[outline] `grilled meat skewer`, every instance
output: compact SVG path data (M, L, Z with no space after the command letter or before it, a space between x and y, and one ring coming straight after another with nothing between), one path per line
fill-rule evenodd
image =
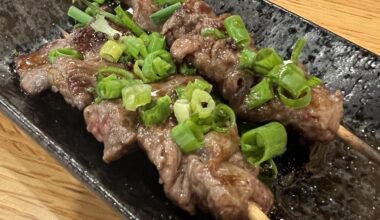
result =
M86 107L83 112L88 131L100 142L104 142L104 147L103 160L107 163L120 159L123 156L136 148L138 121L138 114L134 111L129 111L124 108L119 101L104 101L100 103L94 103ZM197 77L185 77L180 75L176 75L163 82L152 84L153 92L151 92L157 96L163 96L167 94L174 94L174 89L181 85L185 85L190 81Z
M98 69L103 66L121 66L118 64L110 63L101 59L99 51L106 39L100 35L94 33L92 27L76 28L67 38L55 40L44 45L37 51L19 56L16 60L16 70L20 77L20 86L27 94L36 95L48 89L56 92L60 92L66 101L73 106L81 110L93 101L93 95L86 89L89 87L94 87L96 83L96 74ZM84 60L73 59L66 57L60 57L53 64L48 61L48 54L51 50L59 48L73 48L81 52L84 56Z
M236 46L231 39L217 39L210 37L203 37L200 31L204 28L217 28L225 31L223 21L230 15L226 14L217 16L209 5L202 0L189 0L184 3L182 7L169 18L164 25L161 32L166 36L168 42L171 47L171 54L178 63L186 62L197 68L202 76L214 83L218 87L224 98L226 98L234 109L240 118L254 122L278 121L286 125L296 128L304 136L312 140L321 141L329 141L333 139L339 126L343 113L343 97L339 91L331 93L323 86L319 86L313 89L313 97L310 105L301 109L295 109L286 106L277 98L258 108L253 109L249 109L245 101L250 89L256 82L256 78L247 73L239 67L239 52ZM139 14L140 9L134 11L134 16L139 17L144 16L149 19L150 14ZM133 8L139 0L125 2ZM153 1L146 1L143 6L148 7L155 4ZM135 21L139 23L141 19Z
M170 135L170 131L176 124L174 118L170 118L166 123L160 125L146 126L141 123L133 123L137 116L129 113L122 107L120 101L107 101L97 104L93 104L87 107L84 112L88 130L96 136L99 141L104 141L105 145L104 157L106 161L116 159L128 152L132 149L136 140L152 162L157 168L160 175L160 181L168 198L178 206L192 214L196 212L197 207L212 214L219 219L249 219L249 205L254 203L267 213L273 204L273 195L267 187L257 179L259 171L257 167L253 167L246 162L239 149L240 142L236 127L226 133L210 132L206 135L204 147L195 154L189 155L183 154ZM176 75L162 82L152 84L154 94L158 96L169 95L175 100L175 88L181 85L185 85L192 80L200 77L189 77Z
M340 91L332 93L323 85L313 88L313 93L312 100L309 106L301 109L294 109L286 106L277 98L260 107L250 110L245 101L250 88L256 83L256 79L239 68L239 55L237 47L231 39L222 39L218 40L210 37L203 37L201 34L201 29L210 27L224 30L223 20L230 15L226 14L218 16L214 13L211 7L202 0L188 0L183 5L183 7L176 12L166 22L163 26L162 32L167 38L169 45L171 45L171 52L176 61L180 63L184 61L198 69L200 74L217 85L220 91L234 109L240 118L253 122L260 122L276 120L281 122L286 125L296 128L302 135L311 140L320 141L330 141L337 136L350 145L356 150L370 159L380 164L380 155L371 147L351 133L347 133L347 129L340 125L343 114L343 97ZM150 14L140 14L136 10L134 16L140 18L137 23L145 16L145 23L149 21ZM143 6L152 8L155 3L151 0L146 0ZM126 3L133 7L139 0L129 0ZM249 47L254 48L253 44Z

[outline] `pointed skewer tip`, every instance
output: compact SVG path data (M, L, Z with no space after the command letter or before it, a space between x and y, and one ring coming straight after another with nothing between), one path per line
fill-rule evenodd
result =
M252 220L270 220L269 217L256 205L257 204L252 202L248 204L248 209L249 219Z
M351 146L354 149L366 157L379 165L380 165L380 153L377 151L372 147L366 143L347 129L344 126L340 125L337 132L337 136L341 139L347 144Z

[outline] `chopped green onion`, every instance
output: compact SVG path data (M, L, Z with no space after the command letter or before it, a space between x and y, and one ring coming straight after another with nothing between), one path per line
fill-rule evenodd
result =
M304 38L299 38L296 43L291 55L291 59L293 63L297 64L302 51L306 43L306 39Z
M161 24L165 22L170 16L182 6L180 2L176 3L160 10L152 14L150 17L153 22L153 23L157 24Z
M127 37L123 37L121 40L125 47L126 53L129 54L136 59L139 59L140 55L145 58L147 56L148 52L143 40L134 36L125 36Z
M114 74L120 77L127 79L133 79L134 77L132 73L122 68L115 67L111 66L106 66L98 69L98 73L104 74L105 73L109 73Z
M82 53L77 50L73 48L58 48L60 49L55 49L51 50L48 54L48 59L50 63L55 63L58 58L61 57L70 57L70 58L83 60L83 56Z
M149 45L150 39L150 35L149 35L145 33L144 33L138 37L143 40L145 46L148 47Z
M311 76L307 81L308 86L312 87L312 88L317 86L321 84L323 81L319 78L315 76Z
M216 39L221 39L226 38L226 35L218 29L216 28L203 28L201 31L201 35L204 37L212 37Z
M144 61L144 64L142 70L143 80L148 83L150 82L154 82L165 78L175 73L176 71L176 67L169 52L165 50L159 50L149 54L148 55Z
M204 143L204 137L203 133L199 127L195 123L190 120L187 120L183 122L174 127L171 131L171 136L174 141L178 144L180 148L183 153L188 154L193 152L201 148Z
M96 92L97 96L100 100L109 99L113 99L121 97L121 92L124 87L129 84L131 84L131 81L127 80L122 80L118 79L116 75L113 74L109 76L102 79L97 83L96 88Z
M94 16L99 14L105 16L105 17L113 22L118 25L122 25L122 23L119 18L115 15L101 9L99 5L100 4L96 4L93 2L91 2L87 0L79 0L84 3L88 6L88 10L90 10L93 15L94 13Z
M155 4L159 6L160 7L167 5L170 5L180 2L180 3L184 1L185 0L154 0Z
M161 123L165 121L170 117L171 111L170 107L171 101L170 97L167 95L157 99L156 103L151 107L146 107L148 108L143 107L140 112L140 116L144 124L149 126L150 125L156 125Z
M169 71L172 66L168 63L159 57L158 57L153 60L153 68L157 73L157 75L161 76L165 76L167 72L168 71Z
M102 4L106 1L104 0L95 0L93 1L101 5Z
M263 75L267 75L273 68L283 63L283 60L279 54L272 48L263 48L258 51L254 64L254 71Z
M242 47L250 46L251 42L251 37L248 31L245 26L244 22L240 16L238 15L233 15L225 19L224 24L225 27L229 36L234 39L234 40L238 46Z
M143 106L151 102L151 95L152 87L149 85L139 83L141 84L137 84L125 87L122 90L122 101L123 105L127 110L132 111L136 111L137 107Z
M263 181L264 182L270 182L277 178L278 174L278 170L276 165L273 159L267 160L269 161L264 162L260 165L262 169L260 170L260 174L259 179Z
M115 8L115 10L116 14L120 21L120 25L121 25L127 28L132 31L135 35L139 36L145 33L142 28L138 26L128 15L121 7L122 6L119 6Z
M252 87L246 101L248 105L249 109L257 108L258 107L271 100L275 97L273 92L271 80L268 78L264 77L261 81L261 82Z
M173 110L174 110L174 114L178 122L180 123L190 118L190 116L191 110L189 101L185 99L179 99L174 103Z
M96 20L92 23L90 25L95 31L96 32L101 32L106 34L107 35L109 39L113 39L115 35L122 35L122 33L116 30L110 26L103 15L97 15L96 18Z
M285 89L288 92L295 98L297 98L304 92L306 87L308 87L307 80L305 79L305 75L303 71L296 64L292 63L288 63L283 65L275 67L269 74L269 77L271 77L275 83L276 83L281 87Z
M92 7L88 7L85 9L85 13L93 17L94 17L98 14L98 10L94 10L94 8ZM95 2L91 3L94 7L99 8L99 4Z
M198 89L203 90L209 93L210 93L212 89L212 85L207 82L207 81L199 79L195 79L194 82L192 82L188 83L186 87L185 87L183 92L181 96L179 97L186 99L190 101L192 98L193 93L195 89Z
M215 107L215 102L210 94L200 89L195 89L193 92L190 104L193 113L198 113L200 119L201 118L202 119L210 117Z
M148 81L144 76L141 69L142 69L142 68L144 64L144 60L137 60L134 65L133 67L133 71L136 76L145 82L146 81Z
M309 105L312 99L312 90L311 88L307 86L304 91L305 94L301 97L295 99L287 97L283 88L281 87L278 88L278 91L279 97L282 103L283 103L287 106L294 108L301 108L305 107Z
M186 86L177 86L179 87L175 88L175 90L177 97L182 97L185 90Z
M213 127L213 125L214 119L212 114L210 117L204 118L200 118L198 113L192 113L190 117L190 120L199 126L199 128L202 132L204 134L208 133Z
M104 59L110 62L118 62L119 59L123 53L123 48L122 44L121 44L116 41L112 40L109 40L101 47L100 52L100 56Z
M228 105L222 104L218 104L215 108L214 112L214 116L213 129L214 130L218 132L226 132L236 125L236 117L234 112Z
M68 11L68 16L74 19L80 23L84 25L88 25L93 19L93 17L92 17L81 10L74 6L71 6Z
M128 64L133 62L134 59L133 58L130 54L125 54L125 50L124 53L119 59L119 62L124 64Z
M286 150L287 138L287 134L284 126L277 122L272 122L263 126L256 128L244 133L241 138L241 146L242 152L245 157L250 163L254 165L258 165L275 157L283 154Z
M254 65L255 60L257 55L257 53L248 48L244 48L241 53L240 56L240 67L246 69L252 69Z
M186 63L182 63L180 66L179 71L181 74L186 75L196 75L197 70L195 69L197 68L190 68Z
M149 43L147 49L148 47L148 53L151 53L160 50L164 50L166 47L166 42L165 37L164 37L158 33L157 32L153 32L153 33L149 35Z

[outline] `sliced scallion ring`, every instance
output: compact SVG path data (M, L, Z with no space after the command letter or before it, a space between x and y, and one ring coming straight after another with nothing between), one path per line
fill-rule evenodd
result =
M161 123L167 120L171 113L170 107L171 101L170 97L166 95L157 99L158 100L154 103L153 107L148 108L150 107L145 108L145 106L141 109L140 113L140 117L145 125L149 126L152 125L156 125Z
M189 101L185 99L178 99L175 103L173 107L174 113L175 116L178 122L180 123L190 118L191 110Z
M75 59L83 60L83 56L82 53L77 50L73 48L58 48L60 49L55 49L51 50L48 54L48 59L50 63L55 63L58 58L61 57L67 57Z
M231 38L233 38L237 45L241 47L245 47L251 44L251 37L248 31L245 26L243 19L238 15L232 15L225 19L224 24L228 34Z
M183 153L188 154L193 152L201 148L204 142L204 136L202 131L199 126L195 124L195 123L188 119L174 127L171 131L171 136L175 142L179 145L180 148Z
M300 96L302 97L296 98L290 98L285 94L285 90L281 87L279 87L278 90L278 94L281 101L283 103L287 106L294 108L301 108L305 107L309 105L312 99L312 89L309 87L305 87L304 93L306 93Z
M283 154L286 150L287 138L287 134L284 126L277 122L272 122L265 125L251 130L244 133L241 137L241 150L247 161L254 165L258 165L275 157Z
M215 108L213 118L214 119L212 129L218 132L226 132L236 125L236 117L234 112L228 105L222 104L218 104Z
M253 87L251 89L246 100L248 107L251 109L259 107L267 102L271 100L275 97L273 91L272 84L270 79L266 77L264 77L261 81Z
M212 113L215 107L215 102L210 94L204 91L199 89L195 89L193 92L190 104L193 113L198 113L200 119L208 118Z
M119 43L117 41L111 40L109 40L101 47L100 52L100 56L104 59L110 62L114 62L115 64L119 60L123 53L123 46Z

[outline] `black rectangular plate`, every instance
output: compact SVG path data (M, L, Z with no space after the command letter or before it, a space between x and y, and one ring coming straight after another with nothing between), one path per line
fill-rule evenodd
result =
M5 57L1 60L0 71L0 108L74 174L129 219L204 219L210 217L202 213L192 217L174 206L166 199L158 182L157 172L142 152L135 152L110 165L106 165L102 160L102 145L86 132L82 114L65 103L60 95L48 92L33 98L21 92L17 75L9 65L11 50L30 51L49 40L59 37L59 32L54 23L68 30L70 25L65 14L72 0L48 0L36 2L31 0L0 0L0 23L2 31L0 35L0 57ZM303 64L313 74L321 77L332 90L341 89L345 95L345 114L344 123L367 141L375 146L380 146L380 61L379 57L319 27L267 2L248 0L231 1L208 0L218 13L231 12L241 14L250 29L255 32L255 40L258 47L273 47L279 50L282 55L289 57L292 46L298 37L307 36L308 45L302 56ZM329 144L320 144L309 161L309 148L292 140L289 145L289 151L277 161L280 171L279 180L272 187L276 197L276 204L271 214L272 219L359 219L378 219L380 215L380 176L379 167L353 152L339 141L335 141Z

